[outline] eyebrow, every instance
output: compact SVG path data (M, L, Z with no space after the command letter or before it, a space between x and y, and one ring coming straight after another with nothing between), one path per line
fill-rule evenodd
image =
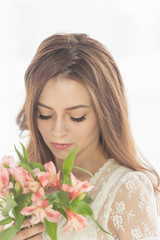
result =
M75 105L77 106L73 106L65 109L66 110L72 110L82 108L89 108L89 106L85 105ZM38 105L45 108L52 110L53 110L51 107L47 106L46 105L39 102L38 101Z

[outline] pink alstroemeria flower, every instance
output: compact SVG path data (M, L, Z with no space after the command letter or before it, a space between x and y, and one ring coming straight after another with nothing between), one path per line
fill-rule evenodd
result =
M9 174L8 169L3 166L3 164L0 164L0 195L4 197L5 197L6 192L8 192L10 187L12 187L11 185L13 184L9 182Z
M10 174L14 177L16 181L18 181L23 190L24 195L25 194L31 192L36 192L41 186L41 184L37 181L34 180L34 179L29 172L21 167L16 167L18 168L10 168L9 170Z
M49 205L48 204L48 199L41 199L44 195L44 190L45 189L41 188L36 192L32 195L33 206L25 207L21 210L21 214L27 216L32 215L31 219L30 220L31 224L36 224L40 222L44 222L44 218L51 222L57 222L59 219L60 213L52 208L53 208L53 204Z
M10 167L13 167L14 165L15 160L14 160L13 156L9 156L5 155L7 156L3 156L1 160L1 163L4 163Z
M64 234L69 230L67 229L75 230L81 232L81 230L85 228L88 224L84 216L77 214L68 209L66 209L66 213L68 221L67 220L67 225L64 230Z
M60 186L59 180L60 176L60 170L57 174L56 171L56 169L54 163L51 161L49 162L45 164L44 163L45 170L46 168L46 172L41 172L37 174L39 175L37 175L39 180L41 184L45 189L46 185L48 187L55 187L59 188Z
M63 184L62 187L63 190L70 193L70 197L72 201L74 199L82 193L85 192L87 192L93 189L94 187L94 186L90 184L87 180L85 181L81 181L76 178L71 172L70 175L72 185Z

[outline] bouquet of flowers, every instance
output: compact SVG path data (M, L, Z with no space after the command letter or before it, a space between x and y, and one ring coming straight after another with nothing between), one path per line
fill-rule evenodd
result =
M2 225L11 224L11 226L0 232L0 239L12 240L20 229L25 218L29 218L32 226L41 222L45 224L45 229L51 240L57 240L57 226L60 216L66 217L66 225L64 228L64 235L69 229L72 230L80 231L87 226L86 216L89 216L97 225L101 230L107 233L97 222L94 218L94 215L89 203L93 200L85 195L88 192L95 187L87 181L80 181L71 173L77 150L76 146L63 162L62 179L60 177L60 171L56 172L55 165L51 161L43 165L39 163L30 161L25 148L22 143L23 155L15 148L16 151L20 160L19 164L16 168L13 164L14 159L10 156L4 156L0 164L0 214L4 217L0 222L0 226ZM47 187L53 187L55 191L53 193L47 194ZM89 173L86 169L81 169L81 170Z

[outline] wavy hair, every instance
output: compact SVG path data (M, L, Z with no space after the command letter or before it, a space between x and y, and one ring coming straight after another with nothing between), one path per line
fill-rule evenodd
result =
M49 37L42 42L39 47L25 74L26 99L23 107L17 117L17 121L22 131L27 129L30 133L30 141L28 145L28 154L32 161L38 161L44 163L52 160L56 165L54 156L45 143L37 128L36 116L38 99L45 84L51 79L57 78L59 76L78 81L86 87L91 97L93 105L98 121L100 129L100 141L107 155L108 156L117 160L120 164L136 171L141 171L148 175L152 182L155 190L158 190L160 180L156 171L146 162L140 160L137 154L128 119L128 110L124 87L121 75L116 63L106 47L97 41L84 34L56 34ZM152 180L156 176L157 182Z

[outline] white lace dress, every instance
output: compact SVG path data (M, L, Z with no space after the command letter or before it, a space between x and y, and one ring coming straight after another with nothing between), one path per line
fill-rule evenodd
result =
M91 205L96 219L105 229L111 233L111 236L104 233L96 227L95 223L90 220L87 228L81 233L68 231L64 236L63 232L65 223L65 219L61 221L58 231L58 240L122 240L160 240L160 219L158 215L158 211L152 185L146 175L140 172L136 172L119 165L115 160L111 159L105 163L101 169L97 172L91 180L91 183L95 185L95 187L90 194L93 200ZM46 240L50 239L44 232L43 239Z

